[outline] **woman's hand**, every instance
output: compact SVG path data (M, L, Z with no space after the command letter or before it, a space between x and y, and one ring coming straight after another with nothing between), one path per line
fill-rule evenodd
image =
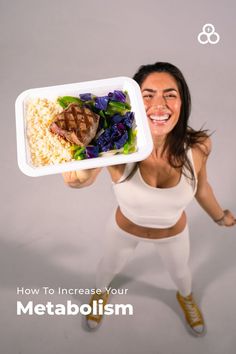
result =
M65 172L61 175L63 175L64 182L71 187L76 188L81 188L87 186L88 186L94 182L98 174L101 170L101 168L95 168L91 169L81 170L75 171Z
M220 226L228 226L226 227L234 226L236 224L236 220L234 216L230 210L226 209L225 211L224 209L224 216L219 220L215 222Z

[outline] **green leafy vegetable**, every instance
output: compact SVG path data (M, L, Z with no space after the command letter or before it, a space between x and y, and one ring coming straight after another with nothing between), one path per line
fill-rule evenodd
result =
M123 153L126 154L132 153L136 151L136 142L137 130L132 130L132 128L131 128L129 129L128 130L128 140L124 145L123 149Z
M108 104L107 111L106 109L106 114L111 116L115 114L119 114L123 115L127 112L130 111L131 107L128 103L124 103L116 101L110 101Z
M59 97L57 100L57 101L61 106L64 110L65 109L70 105L68 104L75 103L81 105L83 104L82 100L76 97L68 96L62 96L64 97Z
M85 147L80 147L75 145L75 148L73 149L74 153L73 158L76 160L81 160L86 158L86 151Z

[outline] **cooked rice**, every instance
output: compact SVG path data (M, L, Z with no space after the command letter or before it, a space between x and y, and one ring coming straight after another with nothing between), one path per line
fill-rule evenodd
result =
M58 103L45 99L37 98L28 102L26 109L27 135L31 158L31 163L36 167L65 162L72 160L71 144L63 139L54 134L49 131L49 127L56 115L62 111L62 109Z

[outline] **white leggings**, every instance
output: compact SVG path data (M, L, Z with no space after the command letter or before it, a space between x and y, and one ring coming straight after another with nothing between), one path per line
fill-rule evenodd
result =
M115 220L115 214L114 211L109 221L106 228L105 248L103 257L98 266L96 278L96 287L103 290L108 287L115 275L120 272L125 265L127 261L133 253L137 245L141 242L152 242L158 252L170 275L178 290L182 296L188 296L191 292L192 282L191 275L188 263L190 250L189 249L189 237L188 224L181 233L167 238L157 239L149 239L136 236L124 231L120 229Z

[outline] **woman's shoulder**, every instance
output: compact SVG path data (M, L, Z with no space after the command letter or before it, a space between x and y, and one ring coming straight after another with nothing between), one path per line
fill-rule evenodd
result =
M195 168L197 173L201 170L202 167L206 162L211 151L212 147L211 139L208 135L206 138L199 142L198 142L192 146L191 151L192 149L192 155L194 163Z
M192 149L193 150L197 151L200 155L207 156L210 154L212 148L212 144L210 136L208 133L208 130L195 130L190 127L189 127L187 132L188 142L188 147L189 145Z
M192 150L194 151L203 157L207 158L211 152L212 148L212 142L210 136L204 136L206 137L202 137L192 145Z

